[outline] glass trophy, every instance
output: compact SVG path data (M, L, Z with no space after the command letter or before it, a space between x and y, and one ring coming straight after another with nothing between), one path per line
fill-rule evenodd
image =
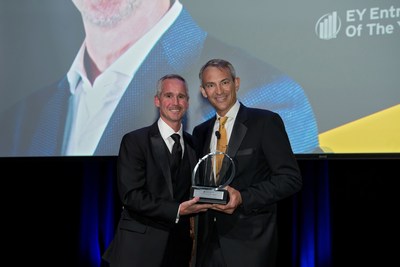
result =
M229 200L228 190L223 189L233 181L235 174L235 165L233 160L226 153L218 151L214 151L202 157L198 162L193 170L192 177L191 198L196 197L200 197L199 203L227 204ZM216 165L218 157L222 157L222 165L218 173Z

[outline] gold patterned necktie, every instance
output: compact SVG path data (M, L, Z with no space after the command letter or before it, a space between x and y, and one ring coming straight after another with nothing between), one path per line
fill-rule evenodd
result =
M226 120L227 122L228 117L220 117L219 120L219 131L218 129L219 134L217 137L217 149L215 150L222 152L226 152L227 144L227 135L225 126ZM221 168L224 155L220 154L216 154L216 183L218 186L219 179L219 175Z

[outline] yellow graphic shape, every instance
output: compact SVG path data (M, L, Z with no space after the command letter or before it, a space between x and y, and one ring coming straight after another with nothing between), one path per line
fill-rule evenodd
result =
M384 110L325 132L320 134L319 137L320 145L322 150L327 153L396 153L400 152L400 104Z

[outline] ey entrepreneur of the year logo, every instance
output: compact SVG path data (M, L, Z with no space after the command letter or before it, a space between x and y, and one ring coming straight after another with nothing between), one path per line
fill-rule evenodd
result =
M365 36L383 36L400 34L400 7L396 7L392 5L388 7L365 7L357 9L349 9L344 11L345 15L345 19L343 23L337 11L325 14L319 18L315 25L315 33L319 39L326 40L336 39L342 27L343 28L345 37L351 38Z

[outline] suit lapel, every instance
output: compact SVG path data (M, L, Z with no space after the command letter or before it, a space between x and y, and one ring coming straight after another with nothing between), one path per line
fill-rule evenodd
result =
M237 115L229 141L228 146L226 153L231 157L235 156L247 131L247 127L244 123L247 119L247 114L246 107L241 104L239 111ZM209 124L207 126L206 139L204 143L208 144L203 147L203 156L210 152L209 151L210 144L213 133L213 128L216 118L215 116L213 119L209 120Z
M216 134L213 132L213 128L216 118L216 116L213 117L215 118L210 119L207 126L205 135L206 137L205 141L204 139L204 144L207 144L203 147L203 151L202 155L199 155L202 157L209 153L210 153L210 148L211 138L213 134Z
M169 162L167 152L169 151L165 148L165 144L163 139L158 129L157 123L154 123L151 128L150 131L150 137L151 149L156 159L160 160L156 160L155 164L159 165L160 169L162 170L163 176L165 179L168 189L171 195L172 198L173 196L173 191L172 180Z
M240 146L247 131L247 127L244 125L244 121L248 120L247 119L247 113L244 106L242 105L241 105L234 124L230 139L229 140L228 147L226 153L231 158L235 157ZM220 170L229 170L228 165L229 163L230 165L230 160L226 158L224 158L224 160L222 164L222 169ZM225 173L221 171L221 177L225 177ZM229 177L224 178L228 180Z
M233 157L236 155L239 148L247 131L247 127L244 123L247 119L247 114L246 107L241 104L240 108L235 121L231 135L228 146L227 153L229 156Z
M189 161L190 166L190 170L193 171L197 163L197 159L196 154L192 141L189 137L189 135L185 132L183 133L184 137L185 149L185 154L187 153ZM192 174L193 174L191 171L191 177L190 177L192 185L195 183L193 183Z

